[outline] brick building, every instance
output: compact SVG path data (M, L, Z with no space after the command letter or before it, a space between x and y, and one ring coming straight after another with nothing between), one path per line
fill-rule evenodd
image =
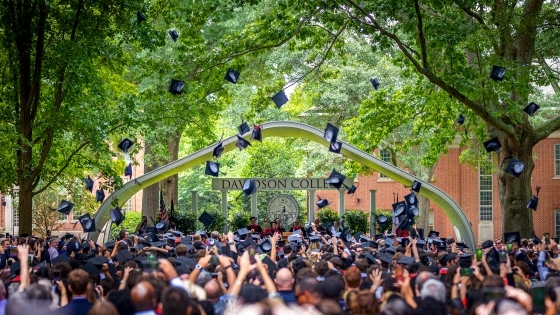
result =
M449 152L442 156L436 168L432 184L440 188L456 201L463 210L472 225L473 232L478 243L487 239L502 237L502 225L501 210L499 201L497 176L483 169L478 169L459 163L459 156L462 151L456 140L449 148ZM534 229L538 236L548 232L552 235L560 235L560 175L560 132L557 131L534 147L535 165L532 175L532 187L540 186L538 211L533 212ZM401 184L385 177L381 174L376 173L371 176L359 176L356 180L360 185L353 197L347 196L345 200L345 210L358 209L369 211L370 207L370 190L376 190L376 209L390 209L394 198L393 193L398 193L400 199L411 191ZM440 231L442 235L454 235L453 227L449 222L441 209L432 203L430 207L428 223L428 228ZM330 208L338 212L339 204L338 191L317 191L317 195L327 199L331 202ZM389 152L379 152L378 157L384 160L390 162L391 157Z

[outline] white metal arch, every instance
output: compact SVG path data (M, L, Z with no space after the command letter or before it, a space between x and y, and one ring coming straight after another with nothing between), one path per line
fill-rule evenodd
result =
M444 212L455 229L460 234L460 238L471 248L475 248L475 239L470 223L460 207L451 197L438 188L413 176L398 168L354 147L347 143L343 142L341 154L382 173L392 179L409 187L415 179L423 184L420 193L438 205ZM203 149L145 174L127 183L123 187L112 194L104 201L94 218L97 227L103 226L110 220L109 211L111 207L111 202L116 199L122 204L139 191L166 178L212 159L213 148L218 144L216 143ZM305 138L328 147L329 143L323 138L323 131L302 123L285 121L269 122L262 125L262 139L269 137L292 137ZM224 153L236 149L235 143L237 139L236 135L223 140ZM89 234L88 239L97 239L99 232ZM249 141L252 132L248 132L242 136Z

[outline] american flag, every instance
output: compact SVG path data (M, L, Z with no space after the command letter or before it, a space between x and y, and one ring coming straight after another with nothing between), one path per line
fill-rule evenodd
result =
M167 211L165 205L165 203L163 197L163 193L161 190L160 195L160 209L161 221L167 221L169 220Z

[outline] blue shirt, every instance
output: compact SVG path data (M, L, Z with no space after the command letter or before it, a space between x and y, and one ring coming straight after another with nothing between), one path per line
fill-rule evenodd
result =
M297 298L296 300L295 294L293 290L288 290L286 291L279 291L277 292L286 304L287 305L290 303L297 303Z

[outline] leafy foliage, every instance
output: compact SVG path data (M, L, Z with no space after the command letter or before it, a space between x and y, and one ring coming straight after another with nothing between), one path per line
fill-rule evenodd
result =
M197 219L193 213L189 211L176 211L176 216L178 220L177 227L178 230L184 233L192 233L196 232L196 225Z
M376 233L383 233L388 230L389 231L393 230L392 229L392 220L393 212L390 210L376 209L375 214L375 219L379 218L379 216L386 216L388 219L385 223L381 224L380 223L376 221L375 224L376 229Z
M345 223L345 227L353 234L360 232L364 233L369 232L368 213L362 210L358 209L351 210L346 210L342 217Z
M126 230L130 232L128 233L134 233L135 230L138 225L141 221L142 217L142 213L135 211L129 211L125 214L125 218L118 227L113 223L111 227L111 239L115 239L119 236L118 235L121 230Z
M337 212L333 210L329 207L324 207L316 213L316 215L319 220L321 225L326 228L328 224L329 225L332 225L334 221L339 221L340 219L338 212Z
M240 210L235 210L237 211L230 211L229 214L228 222L229 230L234 231L241 228L246 227L250 224L250 216L251 218L250 212L248 212Z

